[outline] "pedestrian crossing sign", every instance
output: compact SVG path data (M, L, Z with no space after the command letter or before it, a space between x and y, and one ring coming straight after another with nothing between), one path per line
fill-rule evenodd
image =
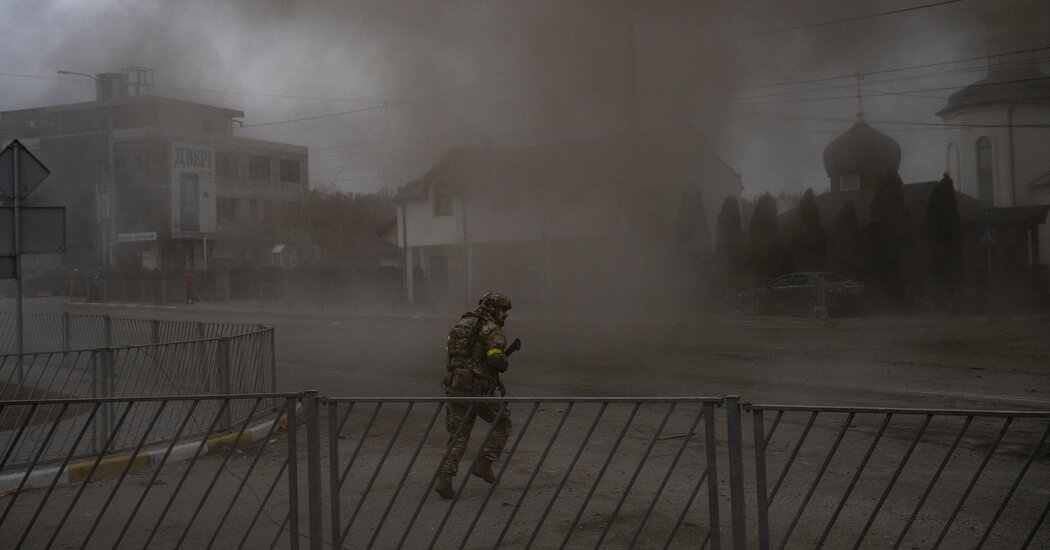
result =
M993 247L996 242L996 226L987 226L979 228L979 247Z

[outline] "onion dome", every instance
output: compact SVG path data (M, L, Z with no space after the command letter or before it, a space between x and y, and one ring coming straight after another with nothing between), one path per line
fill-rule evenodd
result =
M858 175L861 179L862 183L870 178L880 178L887 174L896 174L900 165L901 151L899 144L889 136L874 129L863 120L858 120L848 131L834 139L824 150L823 161L828 176L834 181L839 177L845 175Z

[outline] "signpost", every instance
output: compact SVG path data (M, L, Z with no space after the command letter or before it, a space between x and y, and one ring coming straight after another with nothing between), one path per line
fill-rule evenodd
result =
M984 227L979 228L978 236L979 240L979 246L983 248L989 248L995 246L997 237L996 226L989 225Z
M22 253L44 253L65 251L65 211L64 207L48 208L24 208L20 202L50 175L50 171L27 149L15 139L0 153L0 192L12 205L0 210L0 278L13 278L16 282L16 352L21 355L24 346L21 259ZM18 368L20 380L23 375L20 358Z

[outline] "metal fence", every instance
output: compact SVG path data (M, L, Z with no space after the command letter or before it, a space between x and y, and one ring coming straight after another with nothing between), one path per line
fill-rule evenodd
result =
M109 316L57 314L26 316L27 347L64 350L0 355L0 399L24 400L56 398L91 398L138 397L275 392L276 388L273 329L257 325L195 323L113 318ZM23 467L36 451L30 442L49 427L33 417L31 410L23 407L0 408L0 440L6 444L11 437L20 443L12 444L7 463L10 467ZM111 427L115 425L119 412L111 402L100 405L98 420L89 435L73 445L76 457L102 452ZM41 455L46 461L67 451L77 429L88 419L84 414L65 418L56 429L56 441L64 443ZM154 443L172 437L174 412L168 411L156 431ZM224 411L223 428L241 420L249 411L235 403ZM132 432L117 435L112 448L127 449L135 437ZM130 420L128 426L144 420L137 415ZM10 335L10 324L5 323L2 335ZM90 349L70 349L80 345L96 346ZM27 437L16 437L21 429Z
M1050 528L1045 524L1050 505L1050 450L1045 443L1050 432L1050 412L933 410L753 405L745 407L753 416L755 475L755 514L760 548L1050 548Z
M23 315L24 353L35 353L107 347L116 347L189 341L228 336L235 336L258 331L264 327L254 324L212 323L147 319L118 318L102 314L75 314L66 313L32 313ZM15 312L0 311L0 354L8 354L16 352Z
M140 303L162 305L187 303L186 283L180 280L141 279L71 279L68 284L67 293L71 300L82 300L88 302L107 302ZM194 289L193 299L216 299L214 287Z
M299 533L299 484L299 439L296 435L296 404L300 396L292 394L234 395L151 399L2 401L0 408L26 408L49 429L35 436L33 460L23 473L0 475L0 481L11 487L0 500L0 529L5 547L20 548L181 548L297 548ZM44 466L46 450L68 446L60 427L74 417L87 416L72 433L78 441L87 438L101 422L102 408L110 404L118 413L115 425L107 429L104 452L86 460L78 460L75 444L64 450L57 464ZM223 428L225 411L242 407L250 412L229 431ZM167 425L176 428L165 445L150 445ZM0 456L0 470L6 466L12 451L9 440ZM125 444L132 445L121 457L110 454ZM287 428L288 437L277 436Z
M311 281L277 281L275 282L259 282L257 291L253 292L252 297L257 299L260 307L272 307L289 309L308 308L322 311L333 305L343 306L362 311L392 310L404 303L404 285L399 281L335 281L331 282Z
M459 498L445 502L432 491L446 453L445 398L404 400L323 400L327 408L330 533L325 541L337 547L370 548L531 548L630 547L692 548L720 544L719 501L717 482L715 410L720 398L670 399L577 398L573 399L501 399L502 410L515 424L492 486L467 473L480 456L481 444L465 456L454 486ZM474 441L484 441L493 426L479 422L474 429Z
M456 499L443 500L432 491L448 442L443 409L449 398L391 399L321 398L309 391L300 395L280 394L143 399L0 402L0 407L61 408L62 416L74 407L86 407L92 415L106 402L117 403L120 421L137 416L147 420L129 457L149 455L151 466L137 470L136 460L95 459L78 465L68 485L38 482L28 473L19 478L39 489L19 492L17 487L0 500L0 531L33 547L83 542L86 547L179 547L494 548L1047 548L1050 542L1050 462L1046 442L1050 428L1050 411L1032 412L848 408L741 404L737 398L491 398L515 423L492 485L467 474L492 426L478 422L454 485ZM147 452L148 435L159 423L157 409L202 407L207 402L217 406L202 422L208 426L186 455L179 434L167 445ZM222 412L240 400L253 412L219 437ZM287 433L280 432L282 421L258 415L273 398L289 420ZM108 469L116 481L87 483ZM179 424L199 422L184 414Z

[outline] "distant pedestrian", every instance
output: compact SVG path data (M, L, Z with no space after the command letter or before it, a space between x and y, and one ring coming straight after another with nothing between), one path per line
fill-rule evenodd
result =
M195 281L193 272L187 268L183 275L183 279L185 286L185 291L186 299L185 304L188 305L194 303L193 294L194 296L194 285Z

